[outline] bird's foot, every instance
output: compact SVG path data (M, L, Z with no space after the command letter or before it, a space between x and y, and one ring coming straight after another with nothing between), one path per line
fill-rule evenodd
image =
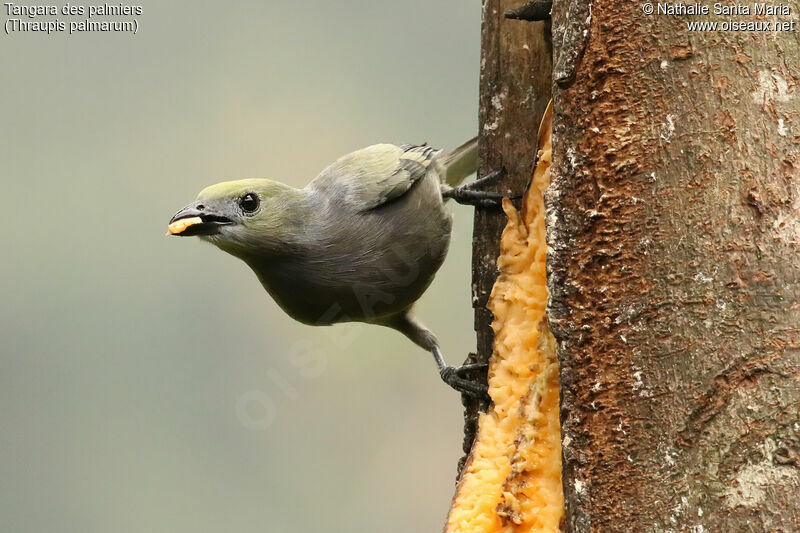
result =
M479 363L472 363L464 364L458 367L452 367L457 375L464 377L463 375L475 370L486 371L489 366L488 362L483 362Z
M460 204L477 206L478 207L497 207L501 206L503 198L507 197L514 198L509 191L505 194L491 191L481 190L482 187L490 184L500 178L505 174L505 170L499 170L491 173L484 177L463 185L445 190L442 194L444 198L450 198Z
M454 389L465 395L481 400L489 401L488 390L488 385L484 382L469 379L463 375L476 370L486 370L488 367L488 363L479 363L465 364L459 367L447 365L445 361L442 353L438 345L434 345L431 350L437 365L442 380Z
M486 369L489 364L483 363L467 364L459 367L447 366L443 367L440 371L440 375L443 381L456 390L462 393L479 398L488 398L488 386L484 383L465 378L463 374L473 370L479 370Z
M463 187L475 189L488 185L492 183L505 176L506 170L502 168L502 169L491 172L484 177L473 180L473 181L463 185Z

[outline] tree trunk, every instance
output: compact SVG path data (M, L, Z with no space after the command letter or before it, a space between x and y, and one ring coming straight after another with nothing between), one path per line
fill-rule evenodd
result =
M735 31L688 32L687 21L790 21L791 17L710 16L693 18L643 14L643 2L561 0L553 8L553 74L542 23L503 20L503 12L523 2L485 0L483 10L480 121L481 175L504 167L508 172L499 190L521 191L530 181L537 148L535 131L554 79L552 183L544 198L547 210L548 314L560 364L565 530L573 532L606 531L800 531L800 188L797 121L800 104L795 97L800 49L797 33ZM475 221L473 285L479 361L493 352L492 315L485 309L495 278L499 236L506 219L499 211L477 210ZM468 404L465 447L473 442L478 405ZM515 531L505 518L486 531ZM800 1L788 3L792 17L800 11Z
M685 17L645 16L641 3L598 0L592 4L588 40L572 87L555 91L552 185L547 194L549 319L558 343L562 388L563 477L568 531L800 531L800 188L797 120L800 103L795 96L800 48L796 33L688 32ZM554 36L572 24L563 8L554 12ZM755 20L750 17L712 17L708 20ZM792 16L800 11L800 2L790 2ZM766 17L781 22L791 17Z
M494 191L511 191L513 197L521 195L530 181L536 156L536 140L539 123L551 97L551 56L549 44L549 25L508 20L503 16L506 11L518 6L519 2L508 0L485 0L482 10L479 121L479 178L499 169L505 173L493 186ZM500 236L507 219L502 210L497 208L476 208L473 235L472 294L477 340L477 354L467 362L487 362L492 352L494 336L491 326L492 315L487 308L489 296L498 274L496 262L499 251ZM475 435L478 413L486 407L473 400L466 400L464 452L469 453Z

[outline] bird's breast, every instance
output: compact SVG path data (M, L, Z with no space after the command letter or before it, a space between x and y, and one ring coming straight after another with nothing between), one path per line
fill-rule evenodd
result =
M375 209L358 212L332 208L310 212L304 235L297 240L301 245L285 256L250 264L263 285L281 307L293 318L306 324L325 325L351 321L380 322L382 318L405 311L423 294L446 256L450 237L450 215L444 210L437 183L426 180L400 199Z

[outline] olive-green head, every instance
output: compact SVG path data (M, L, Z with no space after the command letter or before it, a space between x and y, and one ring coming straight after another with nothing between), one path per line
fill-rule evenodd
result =
M278 182L266 179L244 179L215 184L202 190L196 200L176 213L169 222L169 235L186 236L198 236L239 257L268 253L278 248L295 232L302 216L298 201L302 193L298 190Z

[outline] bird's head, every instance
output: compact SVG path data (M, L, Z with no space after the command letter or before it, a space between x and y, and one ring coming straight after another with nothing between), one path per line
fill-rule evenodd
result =
M267 179L244 179L215 184L201 191L196 200L177 212L169 222L168 234L178 236L198 236L234 255L242 257L271 251L280 246L296 229L287 217L297 208L293 205L301 192L286 185Z

